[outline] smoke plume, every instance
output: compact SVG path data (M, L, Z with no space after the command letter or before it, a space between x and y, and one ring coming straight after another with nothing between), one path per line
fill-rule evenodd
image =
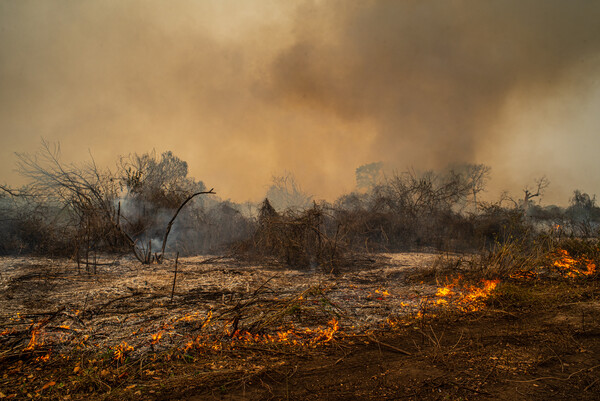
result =
M600 120L594 111L600 103L600 3L586 0L424 1L306 1L302 2L186 1L38 1L0 2L0 111L2 175L11 182L12 152L33 151L41 136L61 142L66 158L84 158L89 147L98 162L109 164L121 153L170 150L189 163L191 172L225 197L237 200L256 199L265 193L271 176L288 169L315 198L333 197L354 187L354 171L358 166L380 160L396 168L440 168L452 163L472 162L492 164L495 183L517 190L538 174L547 174L557 189L563 180L569 183L556 197L564 202L574 185L588 192L599 191L597 173L583 174L598 167L585 149L597 149Z

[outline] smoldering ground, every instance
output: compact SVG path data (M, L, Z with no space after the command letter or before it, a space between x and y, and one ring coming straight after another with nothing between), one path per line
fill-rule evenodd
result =
M172 150L190 163L194 175L219 187L220 194L238 200L261 197L273 172L292 170L311 194L332 198L353 188L355 167L380 159L397 168L440 168L450 163L483 162L494 167L494 185L518 188L543 166L553 183L563 179L573 183L552 201L564 202L573 185L594 193L597 180L582 172L592 170L593 162L582 163L581 150L597 147L597 117L577 117L592 113L595 107L577 107L580 98L594 105L597 97L600 5L586 1L567 2L534 0L525 2L419 1L387 2L307 1L290 4L223 2L51 2L2 2L0 16L2 29L0 70L3 170L9 178L13 151L31 151L42 137L62 141L64 153L75 156L90 147L99 161L113 161L114 155L151 149ZM531 124L539 132L507 131L506 122L533 111L540 117ZM545 115L539 104L550 98L577 110ZM515 155L513 149L540 146L549 151L544 153L533 150ZM517 170L524 178L511 177Z

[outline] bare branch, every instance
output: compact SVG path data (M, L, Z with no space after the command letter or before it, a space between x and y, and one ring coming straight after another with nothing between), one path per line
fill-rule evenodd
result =
M214 188L212 188L208 191L204 191L195 193L190 196L181 204L172 218L169 222L166 229L162 245L161 253L159 259L163 258L166 246L167 240L173 224L179 213L188 202L192 200L196 196L204 194L216 194L213 192Z

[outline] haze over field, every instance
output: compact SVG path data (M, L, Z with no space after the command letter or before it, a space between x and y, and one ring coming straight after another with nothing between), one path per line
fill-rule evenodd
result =
M21 178L13 172L16 152L34 152L43 138L60 142L65 160L86 160L90 149L98 164L112 166L118 154L170 150L189 163L191 175L214 187L222 198L258 200L265 193L272 175L289 170L314 197L331 199L353 189L356 167L379 160L394 168L441 168L454 163L484 163L492 166L491 196L504 188L515 192L545 173L551 182L544 201L565 204L575 188L600 195L600 112L600 3L586 0L474 1L230 1L0 1L0 181L19 186Z

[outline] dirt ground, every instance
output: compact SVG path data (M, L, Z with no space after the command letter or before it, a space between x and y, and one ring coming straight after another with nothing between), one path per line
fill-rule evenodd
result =
M431 269L442 261L461 257L411 253L379 256L367 267L335 275L314 271L290 270L275 266L250 266L228 259L185 258L178 261L174 292L175 261L171 260L161 265L142 266L128 258L100 258L96 267L79 266L72 261L22 257L0 258L0 398L80 399L305 400L405 399L410 400L513 399L600 399L600 306L597 280L547 279L503 282L476 308L466 309L451 298L441 304L436 292L446 283Z

